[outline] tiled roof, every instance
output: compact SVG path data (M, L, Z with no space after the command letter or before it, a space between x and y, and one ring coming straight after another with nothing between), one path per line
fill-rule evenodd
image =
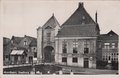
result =
M17 44L21 43L19 42L25 37L20 37L12 36L12 39L10 40L13 40L13 43Z
M37 39L33 37L29 36L24 36L30 39L31 41L31 42L29 46L37 46Z
M98 38L98 40L118 40L118 35L114 32L112 30L106 34L101 34Z
M96 27L96 25L94 24L89 24L81 25L83 24L79 25L67 25L69 26L66 25L58 32L57 37L93 37L97 36Z
M4 46L10 43L10 39L6 37L3 37L3 44Z
M83 21L85 24L95 24L94 20L93 20L85 9L83 3L79 3L79 6L75 12L70 16L68 20L64 23L63 24L62 26L67 25L77 25L82 24Z
M37 39L33 39L30 44L29 46L37 46Z
M84 7L83 3L79 3L79 7L78 8L70 17L61 27L61 30L58 32L57 37L96 37L98 35L99 29L99 25L96 23L94 21L87 12Z
M51 18L44 24L42 28L44 29L45 28L48 26L51 26L49 27L55 28L56 26L60 26L60 25L56 18L55 19L54 13ZM39 26L38 30L40 28Z

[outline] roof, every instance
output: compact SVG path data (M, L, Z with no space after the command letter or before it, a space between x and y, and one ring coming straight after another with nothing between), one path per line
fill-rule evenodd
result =
M83 3L79 3L79 5L77 9L68 19L65 23L64 22L62 26L67 25L75 25L82 24L83 20L85 23L86 24L95 24L94 20L93 20L85 9Z
M49 26L53 28L57 27L55 26L60 26L59 22L57 20L54 15L54 13L51 18L50 16L50 19L44 24L42 28L47 28L45 27ZM40 26L38 29L41 28Z
M13 40L13 43L17 44L21 43L19 42L25 37L20 37L12 36L12 39L10 40Z
M35 39L31 41L30 46L37 46L37 39Z
M83 3L79 3L79 7L77 9L70 17L61 27L61 30L58 32L57 37L94 37L98 36L100 30L99 27L98 23L95 23L94 21L87 12L84 7Z
M6 37L3 37L3 44L4 46L10 43L10 39Z
M9 54L14 55L22 55L24 52L24 50L14 50Z
M113 31L112 30L106 34L101 34L98 38L98 40L118 40L119 36Z
M32 41L31 42L29 46L37 46L37 39L33 37L29 36L25 36L27 35L24 36L28 38Z
M97 35L96 29L96 25L92 24L86 24L84 25L66 25L58 32L57 37L96 37Z

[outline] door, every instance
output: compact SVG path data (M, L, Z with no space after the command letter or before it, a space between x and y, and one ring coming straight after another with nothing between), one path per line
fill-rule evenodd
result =
M14 58L14 64L18 64L18 56L15 55Z
M88 58L84 58L84 68L89 68L89 62Z
M52 46L48 46L44 48L44 62L45 62L49 63L54 62L54 48Z
M33 57L31 56L29 56L29 63L32 64L33 62Z

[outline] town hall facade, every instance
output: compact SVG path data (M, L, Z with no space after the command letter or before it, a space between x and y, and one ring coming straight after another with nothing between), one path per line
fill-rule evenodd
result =
M99 25L97 22L97 11L95 14L95 21L94 21L86 10L85 11L84 5L83 3L79 3L78 7L74 13L61 25L59 23L55 17L53 13L52 17L41 27L38 27L37 30L37 59L39 63L52 63L62 65L75 66L87 68L96 68L96 61L98 60L97 55L101 54L101 58L100 56L99 60L102 60L102 53L99 52L101 51L97 51L98 44L100 33ZM118 44L117 42L116 44ZM118 38L118 35L117 36ZM100 54L97 54L98 53Z

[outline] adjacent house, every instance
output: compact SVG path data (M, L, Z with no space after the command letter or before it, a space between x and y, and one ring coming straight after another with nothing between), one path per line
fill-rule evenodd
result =
M10 43L10 39L5 37L3 37L3 64L5 65L9 64L10 56L9 58L10 51L11 53L10 46L11 46Z
M111 30L111 31L106 34L102 34L99 36L97 42L98 40L97 44L98 42L97 49L98 49L97 52L98 56L97 54L98 58L97 56L98 60L105 61L107 61L109 63L111 63L113 61L118 62L118 45L119 41L117 40L119 40L118 36L115 32Z
M4 43L3 52L4 56L6 57L8 56L10 58L9 59L8 63L5 59L4 62L6 63L3 63L8 65L9 64L17 64L30 63L34 63L32 62L37 61L37 39L33 37L27 36L25 35L24 37L20 37L12 36L12 37L9 41L9 43L5 45ZM5 40L4 38L4 42L5 44ZM6 48L8 49L5 49ZM7 56L6 56L5 55L7 55Z

